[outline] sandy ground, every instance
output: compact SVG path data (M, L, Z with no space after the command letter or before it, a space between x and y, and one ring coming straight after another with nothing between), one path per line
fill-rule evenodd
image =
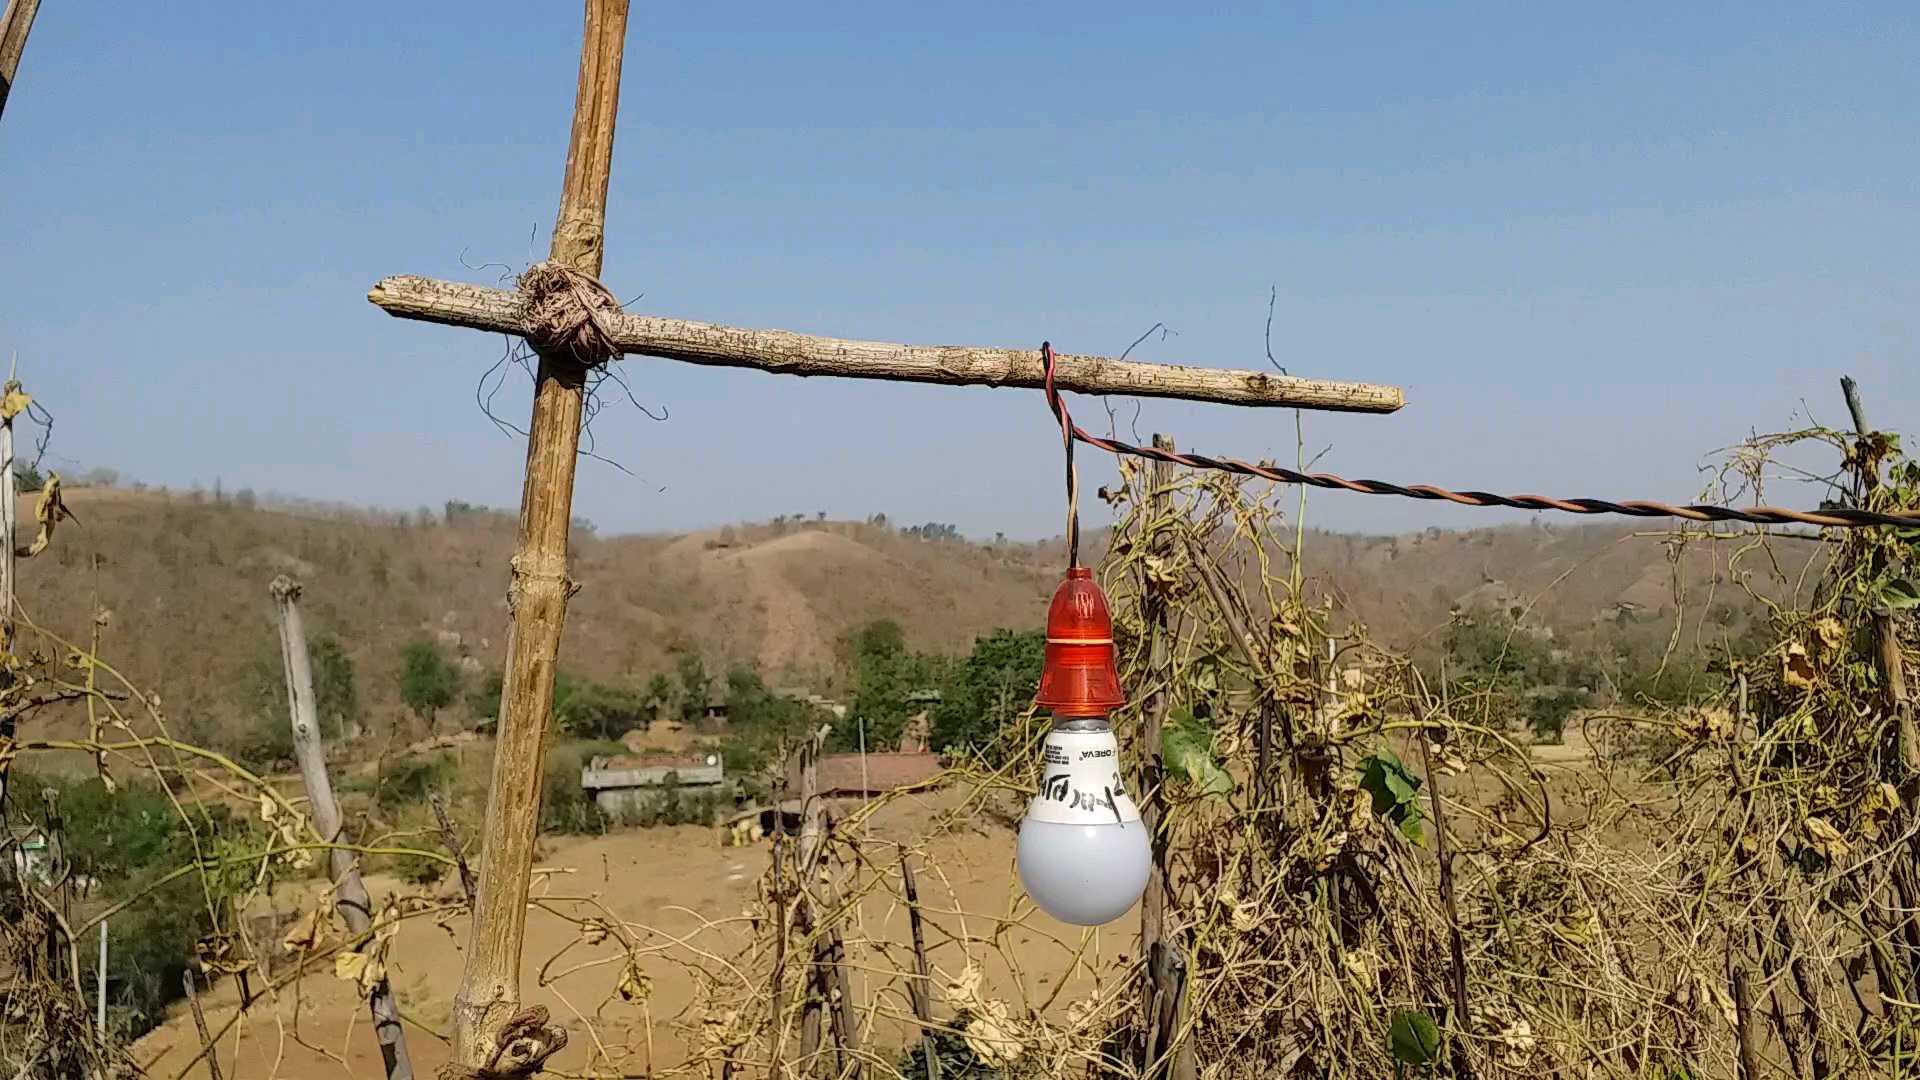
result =
M768 862L767 844L723 847L717 829L676 826L554 841L538 867L527 933L522 985L526 1003L545 1004L569 1029L570 1045L551 1065L569 1072L642 1077L684 1061L699 1020L691 1010L702 978L734 979L726 963L747 935L747 918L767 916L759 890ZM948 833L928 843L917 873L936 983L965 967L969 953L980 963L989 995L1007 1000L1017 1015L1029 1003L1060 1013L1095 990L1087 965L1073 960L1084 939L1087 960L1129 952L1137 945L1137 913L1089 936L1030 912L1013 874L1014 835L1006 826L982 821L976 829ZM235 1020L238 987L229 979L203 998L211 1028L228 1030L218 1039L225 1076L255 1080L381 1076L380 1057L363 1005L328 965ZM409 1044L417 1074L429 1077L446 1058L451 1002L463 969L466 921L425 916L405 921L391 948L390 977L410 1025ZM858 923L848 931L856 1000L876 1006L861 1017L867 1043L898 1047L906 1036L896 1017L909 1011L902 987L888 972L907 966L908 918L903 906L883 893L862 902ZM897 857L893 842L922 833L954 793L938 793L889 805L870 826L868 857L890 867ZM592 914L622 923L637 941L652 991L645 1003L625 1001L616 992L625 954L612 942L589 945L575 920ZM134 1057L156 1077L178 1076L200 1046L189 1016L179 1009L169 1022L137 1043ZM392 880L373 878L368 883L376 899L406 890ZM287 911L302 898L291 892L275 899ZM998 937L1002 949L981 943ZM302 892L317 897L316 882Z

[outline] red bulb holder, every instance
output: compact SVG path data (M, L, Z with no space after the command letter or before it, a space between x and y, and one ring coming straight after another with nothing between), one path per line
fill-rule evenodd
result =
M1073 566L1057 590L1048 611L1043 669L1035 704L1058 717L1104 717L1127 701L1117 673L1111 618L1106 599L1088 568Z

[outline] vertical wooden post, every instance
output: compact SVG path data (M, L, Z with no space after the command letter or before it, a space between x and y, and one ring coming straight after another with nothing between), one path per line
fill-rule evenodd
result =
M1463 936L1460 925L1453 872L1453 853L1448 845L1447 822L1437 776L1432 766L1430 733L1424 729L1419 736L1423 767L1430 793L1434 828L1435 848L1443 906L1448 922L1453 1025L1458 1035L1453 1041L1454 1075L1470 1079L1474 1075L1465 1047L1473 1029L1468 998ZM1421 719L1426 719L1427 709L1425 701L1416 698L1416 708Z
M1162 764L1162 731L1169 709L1170 628L1166 601L1149 582L1142 594L1143 614L1150 633L1149 678L1152 688L1142 705L1142 819L1151 839L1151 867L1142 902L1141 956L1146 959L1148 1044L1146 1067L1157 1070L1157 1059L1172 1052L1170 1075L1176 1080L1191 1080L1197 1071L1190 1040L1177 1042L1180 1010L1177 1005L1184 981L1178 974L1181 963L1167 939L1166 914L1170 893L1168 873L1168 837L1165 832L1165 779ZM1156 460L1149 469L1148 522L1151 549L1162 559L1170 555L1174 538L1161 521L1171 510L1172 464ZM1176 448L1172 439L1156 433L1152 440L1154 448L1171 451Z
M495 1034L518 1009L520 965L557 659L567 601L574 587L567 574L567 550L587 371L568 355L541 354L529 438L518 542L509 589L511 616L480 875L463 980L454 1001L455 1060L470 1068L483 1067L494 1052ZM586 0L582 53L563 189L550 251L552 260L596 278L602 267L604 221L628 8L626 0Z
M907 902L915 964L911 996L913 1008L922 1029L923 1056L925 1060L925 1080L941 1080L931 1005L931 972L924 941L922 915L917 893L917 888L909 856L903 848L900 858L905 898Z
M820 737L810 731L807 742L799 748L798 786L801 810L801 829L796 876L797 894L795 913L796 925L804 933L811 934L814 928L810 896L817 873L816 860L824 834L817 804L817 762ZM803 981L804 993L801 1030L801 1068L804 1075L816 1070L815 1058L819 1051L823 1028L822 1011L829 992L819 963L810 963Z
M39 5L39 0L9 0L4 15L0 17L0 114L4 111Z
M345 830L327 770L303 620L298 605L302 586L284 575L273 580L269 589L278 609L280 635L294 749L316 830L330 844L346 844ZM411 1080L413 1072L397 1005L388 981L383 976L367 999L388 1080ZM337 846L329 852L335 884L336 909L356 937L366 936L372 925L372 902L360 874L357 856Z
M784 1071L781 1060L784 1043L785 1002L784 981L788 929L786 901L783 880L783 858L784 815L780 807L781 800L776 798L774 805L775 826L771 838L773 927L775 936L769 993L771 1020L771 1028L768 1075L771 1080L784 1080Z
M13 415L0 412L0 655L11 655L15 629L16 577L17 483L14 473L15 456ZM10 716L0 721L0 743L10 747L15 734L15 720ZM10 773L10 762L0 762L0 808L5 807ZM20 389L11 371L0 395ZM0 688L11 684L12 672L0 667ZM9 26L14 13L11 5L8 10ZM3 104L4 88L0 86L0 104Z

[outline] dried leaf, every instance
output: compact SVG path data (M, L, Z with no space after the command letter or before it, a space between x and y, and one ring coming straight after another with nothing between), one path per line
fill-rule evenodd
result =
M1842 834L1830 823L1819 817L1809 817L1803 823L1811 846L1830 860L1835 860L1845 857L1850 849Z
M649 1000L653 991L653 986L650 976L641 971L636 961L630 960L624 968L616 988L622 999L629 1002Z
M1789 644L1782 658L1782 676L1787 685L1802 689L1811 689L1814 685L1815 670L1805 647L1797 642Z
M21 389L17 382L9 382L0 398L0 419L10 419L31 407L33 399Z
M58 522L73 516L64 503L61 492L61 482L57 473L49 472L38 497L35 514L38 530L36 537L30 545L16 549L16 557L28 558L38 555L49 546L55 528Z
M1816 620L1813 626L1815 634L1823 653L1829 653L1840 648L1846 641L1846 630L1839 620L1830 615Z
M1017 1061L1024 1051L1024 1045L1008 1016L1007 1006L1001 1001L985 1001L968 1021L963 1032L966 1043L975 1056L990 1066L999 1068Z
M326 921L322 912L316 909L295 922L282 939L283 950L290 953L306 953L314 951L323 940Z

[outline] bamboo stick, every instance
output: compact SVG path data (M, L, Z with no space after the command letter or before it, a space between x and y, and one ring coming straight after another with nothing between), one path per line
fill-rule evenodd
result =
M741 328L659 316L616 314L605 317L613 344L626 354L658 357L708 366L738 367L803 377L824 376L945 384L1041 388L1045 373L1038 349L914 345L842 339L775 330ZM1398 387L1287 376L1271 372L1146 363L1083 355L1056 354L1056 385L1076 393L1179 399L1237 405L1377 413L1401 409L1405 397ZM522 336L525 322L520 292L403 275L381 279L368 294L369 301L397 317Z

